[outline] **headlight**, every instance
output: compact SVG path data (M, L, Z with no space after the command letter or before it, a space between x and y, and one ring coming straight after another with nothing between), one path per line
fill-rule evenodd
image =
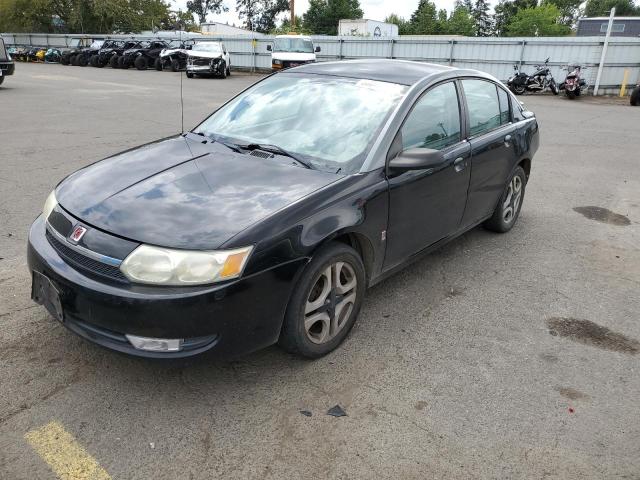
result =
M246 247L232 250L210 251L196 251L176 250L145 245L141 245L128 255L120 267L125 276L133 282L162 285L195 285L213 283L240 277L253 247Z
M282 61L280 60L274 60L273 59L272 64L277 65L282 65Z
M56 198L55 195L55 190L50 193L45 202L42 213L46 221L46 218L47 220L52 211L58 203Z

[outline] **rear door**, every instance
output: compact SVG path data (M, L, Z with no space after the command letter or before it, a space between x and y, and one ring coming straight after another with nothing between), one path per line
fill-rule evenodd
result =
M507 177L516 159L516 154L513 145L515 127L511 120L509 97L505 90L493 82L483 79L462 79L462 84L468 115L468 141L471 147L471 172L467 202L462 222L462 226L469 226L491 215L503 191Z

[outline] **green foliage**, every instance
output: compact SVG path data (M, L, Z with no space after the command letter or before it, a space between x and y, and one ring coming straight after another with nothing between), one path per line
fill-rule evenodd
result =
M437 10L435 4L428 0L421 0L416 10L408 21L394 14L390 15L385 21L399 25L399 34L426 35L437 35L435 34L473 36L476 30L475 23L470 11L463 2L456 2L453 12L449 15L445 9Z
M609 16L611 8L616 7L616 16L627 16L640 15L640 6L636 6L632 0L587 0L584 12L584 15L588 17L599 16Z
M276 25L275 21L278 14L289 10L289 4L288 0L236 0L236 8L239 18L243 20L243 26L250 30L255 30L259 32L266 33L275 29Z
M475 22L469 10L464 5L456 5L451 15L447 20L446 31L447 34L454 35L473 36L475 33Z
M417 8L413 13L409 21L409 33L415 35L430 35L442 33L442 26L438 19L436 5L429 0L420 0Z
M224 11L228 11L228 8L223 4L223 0L187 0L187 11L190 12L198 17L200 23L205 23L207 14L210 13L214 13L218 14Z
M358 0L310 0L308 10L303 16L303 27L314 34L337 35L339 19L359 19L363 17L363 13Z
M475 25L475 32L476 36L484 37L492 35L492 19L489 13L490 6L486 0L476 0L471 12Z
M269 33L275 35L287 34L292 33L307 35L313 33L304 28L302 16L296 15L295 20L295 26L292 26L289 18L284 19L280 26L271 30Z
M561 17L560 9L556 5L549 3L544 3L537 7L521 9L516 13L506 28L506 32L507 36L533 36L537 37L546 36L560 36L569 34L571 30L569 27L560 23Z
M2 31L45 33L61 32L66 33L134 33L146 30L165 29L175 25L176 15L185 16L183 12L172 12L168 3L163 0L0 0L0 26ZM189 14L191 24L193 26L193 17ZM190 22L184 22L187 27Z
M402 17L394 13L392 13L386 17L384 21L387 23L391 23L397 25L398 29L399 35L404 35L409 34L409 22Z

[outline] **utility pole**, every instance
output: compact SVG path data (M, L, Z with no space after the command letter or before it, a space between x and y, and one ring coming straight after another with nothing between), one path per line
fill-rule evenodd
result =
M290 22L291 28L294 29L295 27L295 6L294 4L295 0L290 0L290 15L291 13Z
M609 41L616 10L614 6L610 12L610 14L607 31L605 37L599 65L593 94L593 95L597 97L599 89L606 56Z

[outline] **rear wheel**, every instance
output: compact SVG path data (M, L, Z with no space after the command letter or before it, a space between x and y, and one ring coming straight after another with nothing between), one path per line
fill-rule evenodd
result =
M143 56L137 56L134 62L136 69L141 70L146 70L148 67L148 63L147 59Z
M194 74L190 72L186 72L186 77L189 78L193 78L194 76Z
M310 358L317 358L327 354L334 349L345 339L355 322L361 306L365 291L366 276L361 258L355 250L349 246L341 243L332 243L318 251L306 267L296 285L287 309L279 341L279 345L286 350Z
M163 63L161 59L160 58L156 58L154 62L154 68L158 71L162 71L163 69Z
M69 61L70 56L68 55L62 55L60 62L63 65L69 65L70 62Z
M504 233L509 231L516 222L520 212L525 191L526 181L526 175L524 171L521 167L517 167L510 178L491 218L484 223L484 227L495 232Z
M70 64L74 66L78 66L79 56L80 55L72 55L70 58Z
M522 85L512 85L511 88L510 88L513 93L517 95L521 95L525 93L525 87Z
M89 60L89 64L93 67L98 67L98 56L96 55L92 55Z
M180 67L180 62L176 59L172 59L171 62L171 69L173 72L177 72L181 70Z
M119 67L119 58L121 58L117 55L112 55L110 59L109 60L109 65L114 69Z
M128 69L129 67L129 65L127 59L123 56L122 56L118 58L118 68L123 69Z
M88 65L88 58L84 55L79 55L77 61L78 65L84 67Z

